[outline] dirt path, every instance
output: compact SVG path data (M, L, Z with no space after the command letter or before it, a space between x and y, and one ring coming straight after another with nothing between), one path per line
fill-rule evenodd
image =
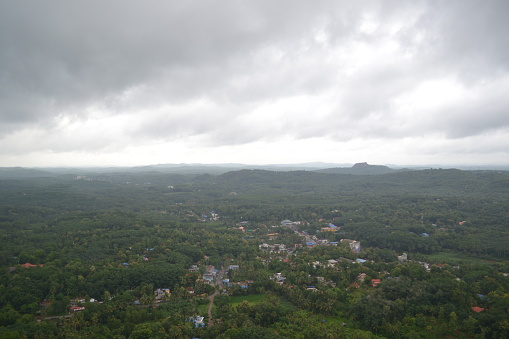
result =
M213 326L212 309L214 304L214 300L215 296L219 295L220 294L217 290L215 293L208 297L210 300L210 302L208 310L208 315L209 319L208 326L209 327Z

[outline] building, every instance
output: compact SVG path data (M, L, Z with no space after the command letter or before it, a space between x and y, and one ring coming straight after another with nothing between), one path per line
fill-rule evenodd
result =
M401 263L409 259L408 258L408 257L406 253L404 253L400 256L397 256L398 261Z
M341 239L340 243L348 243L349 246L351 250L357 253L360 253L361 250L360 241L358 241L347 239Z
M170 297L171 295L170 290L167 288L161 288L163 289L158 289L154 291L154 295L156 300L159 301Z

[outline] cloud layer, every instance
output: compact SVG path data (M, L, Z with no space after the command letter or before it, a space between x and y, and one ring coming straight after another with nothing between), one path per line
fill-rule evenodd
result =
M35 2L1 2L0 7L0 158L0 166L135 164L174 162L237 162L260 163L317 161L398 163L501 162L509 160L509 22L505 16L509 11L509 3L503 0L477 1L329 1L314 3L307 1L259 1L255 2L187 1L183 3L102 1L75 2L63 1Z

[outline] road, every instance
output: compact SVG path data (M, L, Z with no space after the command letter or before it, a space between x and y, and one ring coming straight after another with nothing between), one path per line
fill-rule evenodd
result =
M212 311L214 303L214 300L215 296L219 295L221 290L223 289L223 278L226 274L226 270L223 266L218 272L216 275L214 284L216 288L216 290L212 295L208 297L210 301L210 302L208 310L208 316L209 318L208 327L210 327L214 325L214 323L212 315Z
M212 295L208 297L210 301L209 307L208 310L208 316L209 318L208 327L210 327L214 325L214 323L212 315L212 311L214 303L214 300L215 296L219 295L220 293L219 291L215 291Z

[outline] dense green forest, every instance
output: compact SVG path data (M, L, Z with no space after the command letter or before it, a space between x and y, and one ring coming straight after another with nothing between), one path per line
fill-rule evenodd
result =
M361 173L355 170L297 171L242 170L210 172L188 171L170 172L155 168L131 170L60 170L0 169L0 338L454 338L509 338L509 171L465 171L453 169L391 170L383 166L363 167Z

